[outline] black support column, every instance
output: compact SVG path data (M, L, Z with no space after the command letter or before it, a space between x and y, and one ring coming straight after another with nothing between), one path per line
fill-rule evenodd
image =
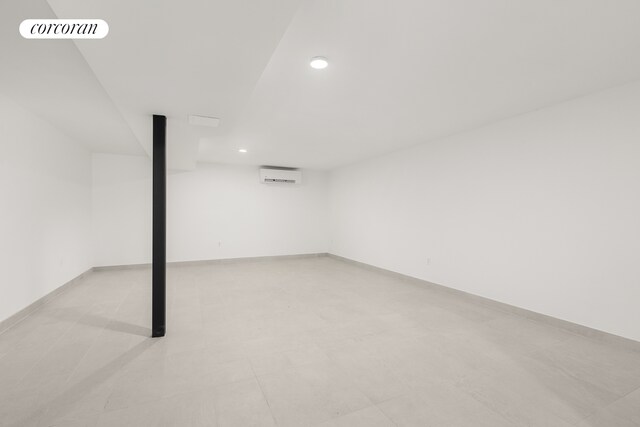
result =
M152 274L152 337L164 337L166 330L166 117L161 115L153 115L153 199Z

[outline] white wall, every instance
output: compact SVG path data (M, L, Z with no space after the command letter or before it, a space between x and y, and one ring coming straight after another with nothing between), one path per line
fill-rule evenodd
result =
M151 160L145 156L137 156L102 154L93 153L92 160L93 184L92 189L92 218L93 266L99 266L149 263L151 258L151 217L152 211L151 182Z
M2 275L0 282L0 320L7 318L58 287L91 268L90 246L91 196L91 154L81 145L71 140L51 125L32 114L4 96L0 94L0 271Z
M303 184L298 186L259 184L257 167L199 164L195 171L169 174L167 185L167 261L184 261L328 252L328 176L327 172L303 171ZM148 263L151 259L151 161L143 157L93 154L94 264L98 266Z
M258 167L200 164L196 171L170 175L168 182L168 229L167 242L169 260L212 259L314 253L328 252L328 176L327 172L303 171L303 183L299 185L266 185L259 182Z
M640 340L640 120L640 82L596 94L491 125L483 128L335 170L331 177L331 253L634 339Z

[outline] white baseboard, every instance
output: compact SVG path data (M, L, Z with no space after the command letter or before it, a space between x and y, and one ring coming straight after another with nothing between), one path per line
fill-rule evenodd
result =
M529 310L483 297L445 286L437 284L413 277L333 254L328 254L328 256L334 259L392 276L417 283L437 291L455 295L468 301L473 303L521 317L567 331L574 334L640 352L640 342L613 334Z
M328 256L328 253L310 253L306 254L280 255L268 256L229 258L206 260L182 261L167 262L167 267L190 266L224 264L229 264L245 262L267 261L281 259L295 259L310 258ZM147 268L151 268L151 263L144 263L140 264L115 265L111 266L98 266L93 268L94 271L119 270Z
M123 270L146 268L150 268L152 264L135 264L131 265L107 266L93 267L66 283L55 289L46 295L35 301L23 309L5 319L0 322L0 334L17 324L35 312L47 302L52 300L67 291L80 284L87 275L94 271ZM169 268L173 267L203 265L228 264L246 262L267 261L279 259L298 259L328 256L328 253L311 253L309 254L281 255L271 256L235 258L208 260L170 262L166 264Z
M1 321L0 322L0 334L19 323L20 322L36 311L46 303L54 299L65 292L79 285L87 275L91 273L93 269L91 268L84 272L35 301L16 313Z
M299 259L321 257L328 257L377 272L421 284L437 291L455 295L473 303L525 318L564 330L574 334L640 352L640 342L599 330L557 318L462 291L371 265L333 254L323 253L269 256L190 261L171 262L167 263L168 267L227 264L288 259ZM48 302L82 283L83 279L93 271L118 270L123 270L143 268L150 268L152 264L137 264L133 265L93 267L44 296L8 318L0 321L0 334L19 323Z

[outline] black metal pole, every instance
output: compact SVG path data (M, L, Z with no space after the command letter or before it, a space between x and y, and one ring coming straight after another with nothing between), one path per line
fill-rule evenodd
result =
M166 117L161 115L153 115L153 194L152 267L152 337L164 337L166 330Z

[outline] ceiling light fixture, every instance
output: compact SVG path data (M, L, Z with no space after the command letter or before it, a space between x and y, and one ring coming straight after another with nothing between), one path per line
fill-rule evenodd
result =
M242 148L238 150L240 154L241 153L247 153L248 150L243 148Z
M328 62L327 58L320 56L316 56L311 59L310 66L315 69L323 69L327 67L328 66Z

